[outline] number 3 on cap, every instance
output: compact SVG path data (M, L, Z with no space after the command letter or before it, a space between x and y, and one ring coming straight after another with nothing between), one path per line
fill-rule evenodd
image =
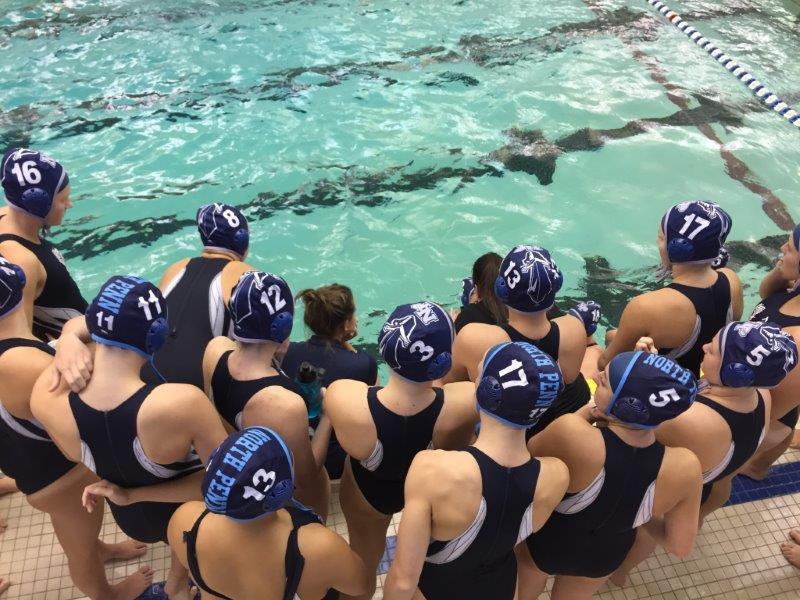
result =
M506 277L506 283L510 289L514 289L517 284L521 278L521 273L517 270L512 270L516 265L514 261L510 261L508 266L503 275Z

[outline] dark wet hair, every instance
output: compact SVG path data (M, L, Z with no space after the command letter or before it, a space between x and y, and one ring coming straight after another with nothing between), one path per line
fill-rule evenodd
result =
M508 309L497 297L494 290L494 284L499 272L500 265L503 260L501 256L494 252L489 252L479 257L474 263L472 269L472 276L475 287L480 298L498 323L505 323L508 319Z
M336 283L314 289L305 289L297 294L296 299L301 299L305 304L304 317L304 323L314 334L328 338L334 338L340 331L342 325L354 315L355 311L354 297L350 288L341 284Z

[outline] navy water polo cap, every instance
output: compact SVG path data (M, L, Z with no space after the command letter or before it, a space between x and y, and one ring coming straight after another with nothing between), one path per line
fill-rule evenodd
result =
M723 385L729 387L750 387L769 388L777 386L797 364L798 358L797 346L792 336L781 330L775 323L747 321L749 322L732 322L721 330L719 336L719 348L721 356L720 380Z
M525 342L506 342L492 347L485 356L476 391L477 402L479 410L513 428L526 429L532 427L552 404L563 388L563 378L557 363L548 355L533 345Z
M101 344L118 347L133 351L142 356L149 358L164 344L169 331L167 316L167 304L159 288L146 280L133 276L112 276L101 288L99 293L86 310L86 324L93 340Z
M7 200L14 207L42 219L46 218L51 209L55 196L69 184L68 174L61 164L41 152L22 148L12 148L5 153L2 164L2 186Z
M26 282L26 278L23 270L18 266L8 261L4 258L0 256L0 318L5 316L15 310L21 305L23 297L23 289Z
M201 487L205 504L210 512L223 515L235 521L250 521L277 511L291 500L294 490L293 456L280 436L268 428L257 426L247 428L229 435L223 443L211 453Z
M682 202L670 208L662 220L662 230L665 237L667 254L671 263L694 263L711 262L717 259L731 228L732 222L728 213L715 203L703 201Z
M241 257L245 257L249 244L249 230L246 218L236 207L226 204L213 203L199 208L197 214L197 223L203 246L210 250L221 250L233 252Z
M380 354L391 369L399 375L411 381L422 382L435 380L445 375L450 369L452 362L451 352L454 335L453 323L448 313L440 305L427 301L398 306L391 314L381 329L378 340Z
M697 393L697 382L692 372L682 367L665 356L638 351L621 353L611 360L608 367L608 379L613 395L604 413L636 428L653 429L663 422L678 416L690 407Z
M470 297L475 286L472 277L462 278L462 281L461 306L464 307L470 304Z
M495 292L502 302L511 308L520 312L529 313L549 309L554 303L556 294L563 286L563 276L546 249L537 246L519 245L507 254L500 266L499 274L495 282Z
M253 343L273 342L282 343L289 337L293 326L294 302L290 288L284 279L274 274L257 271L248 271L241 276L233 291L230 302L230 309L234 325L233 336L237 341Z

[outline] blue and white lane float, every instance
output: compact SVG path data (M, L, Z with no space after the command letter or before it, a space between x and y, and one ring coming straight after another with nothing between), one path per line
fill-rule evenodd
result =
M800 129L800 113L782 100L757 79L737 63L734 59L723 52L692 26L681 18L679 14L672 10L659 0L647 0L648 4L655 8L671 23L675 26L707 53L747 86L761 102L799 129Z

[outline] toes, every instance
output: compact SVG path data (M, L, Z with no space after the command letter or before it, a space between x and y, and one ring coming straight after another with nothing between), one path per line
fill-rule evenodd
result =
M790 538L795 542L799 544L800 544L800 529L795 528L795 529L790 530L789 535Z

